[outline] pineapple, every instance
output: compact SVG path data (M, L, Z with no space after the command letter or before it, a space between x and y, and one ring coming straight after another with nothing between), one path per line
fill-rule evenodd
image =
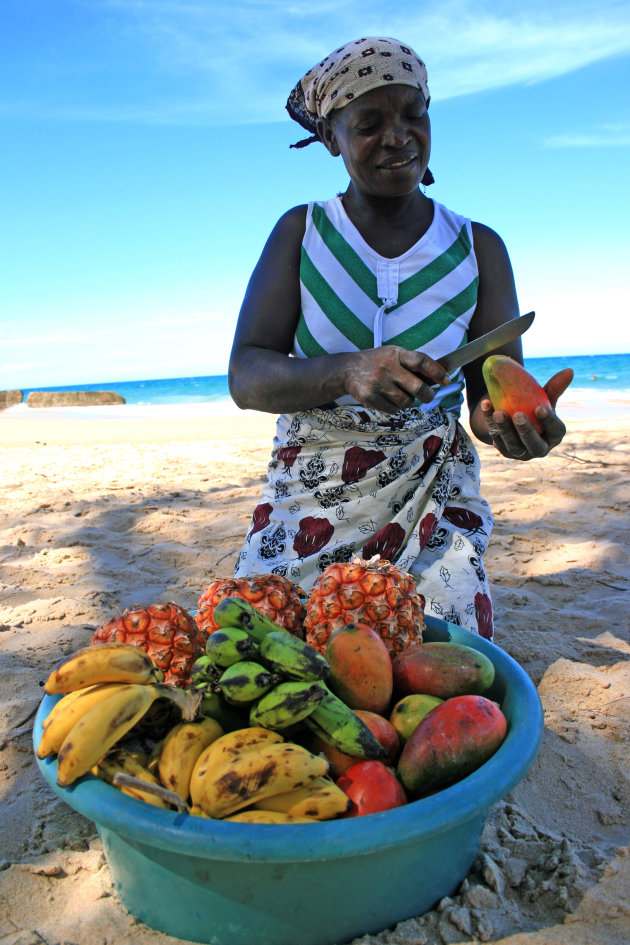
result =
M218 628L213 619L214 608L224 597L235 596L244 599L295 636L303 638L303 623L305 615L304 601L306 594L300 587L283 576L272 574L267 574L244 579L217 579L208 586L199 599L198 610L195 619L199 628L208 636Z
M355 557L349 562L334 563L328 566L314 584L307 602L307 613L305 621L306 642L323 654L333 631L350 623L366 623L378 632L392 655L401 652L411 645L422 642L425 597L418 593L412 576L376 555L366 561Z
M193 618L185 609L174 603L170 602L166 604L154 604L132 611L125 611L121 616L112 618L97 628L91 639L91 644L110 642L123 642L140 646L164 673L165 683L184 687L189 681L192 664L205 652L205 636L198 628Z

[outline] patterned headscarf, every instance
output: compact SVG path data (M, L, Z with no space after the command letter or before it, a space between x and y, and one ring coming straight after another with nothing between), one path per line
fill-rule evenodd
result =
M307 72L291 92L286 107L291 117L315 136L304 140L292 147L302 147L319 139L316 133L316 119L326 117L334 108L341 108L361 95L373 89L390 84L405 84L421 90L428 108L430 97L425 64L410 47L394 39L370 37L348 43L336 50Z

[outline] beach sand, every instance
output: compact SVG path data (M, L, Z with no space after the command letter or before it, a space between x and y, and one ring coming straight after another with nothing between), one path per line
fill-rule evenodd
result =
M147 928L127 914L115 895L94 826L56 798L39 776L33 757L30 728L41 697L40 684L57 660L88 642L94 627L125 608L169 599L193 609L201 592L214 576L229 576L265 474L274 424L269 415L244 413L179 416L158 410L124 420L36 411L0 415L1 570L0 625L0 945L113 945L124 941L144 945L172 945L176 940ZM494 598L497 643L519 661L537 685L545 712L545 733L540 753L528 777L491 811L477 862L461 889L427 915L358 941L365 945L416 945L486 941L525 945L626 945L630 940L630 681L629 590L630 421L626 417L569 419L566 441L546 459L522 465L507 461L490 448L481 447L484 489L497 519L486 560Z

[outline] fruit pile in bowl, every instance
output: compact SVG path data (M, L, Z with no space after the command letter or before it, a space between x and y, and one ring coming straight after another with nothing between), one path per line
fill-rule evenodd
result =
M408 577L386 561L352 562L325 571L308 598L287 579L272 575L241 582L214 581L201 596L199 608L186 633L176 604L176 634L166 628L163 612L136 611L98 629L90 646L70 656L51 671L35 726L35 746L41 772L55 792L97 824L120 897L131 913L163 932L201 942L332 943L379 930L403 918L421 913L454 890L473 863L488 808L522 778L534 760L542 729L539 699L528 677L504 652L465 630L423 616L423 601ZM168 641L177 641L178 660L169 659ZM323 928L319 908L324 899L329 912Z
M495 679L493 661L468 646L450 642L422 643L421 599L408 575L380 560L332 566L319 580L302 624L303 605L299 589L277 576L257 580L265 590L257 598L251 582L214 582L202 595L195 623L174 605L155 606L108 621L94 635L93 645L73 654L52 671L44 687L48 693L65 695L45 717L37 754L41 759L57 754L57 783L66 787L89 772L156 806L177 808L201 816L260 823L296 823L376 813L443 788L472 772L494 754L506 735L507 722L498 704L484 695ZM154 713L158 702L180 711L163 733L164 713ZM144 745L135 749L125 744L143 719ZM192 661L202 644L204 653Z

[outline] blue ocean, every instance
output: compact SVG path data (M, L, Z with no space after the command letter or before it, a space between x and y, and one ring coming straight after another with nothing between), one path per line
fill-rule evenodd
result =
M85 390L111 390L121 395L129 405L171 405L197 403L221 404L231 402L226 375L126 381L109 381L105 378L97 383L24 389L24 398L32 390L64 391ZM525 367L542 385L555 373L565 367L573 368L575 377L569 390L586 398L590 390L596 400L630 396L630 353L619 354L525 358Z

